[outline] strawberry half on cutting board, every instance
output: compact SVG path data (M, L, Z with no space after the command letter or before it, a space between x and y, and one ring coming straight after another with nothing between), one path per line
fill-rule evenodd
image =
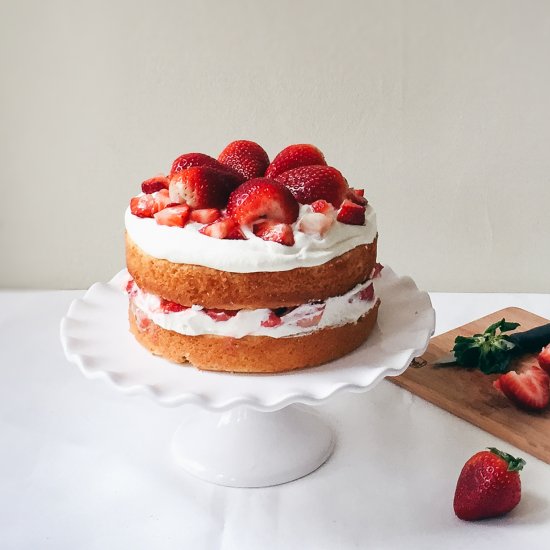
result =
M472 456L463 467L458 479L453 504L455 513L461 520L472 521L500 516L510 512L521 500L521 483L519 473L525 464L523 459L514 457L495 448L490 448Z
M518 372L510 371L496 379L493 383L494 388L501 392L519 407L527 410L538 411L547 407L550 402L550 377L539 365L534 365Z

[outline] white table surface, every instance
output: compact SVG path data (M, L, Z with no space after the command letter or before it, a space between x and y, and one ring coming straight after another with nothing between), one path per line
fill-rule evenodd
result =
M100 380L90 381L65 360L59 341L59 323L71 300L82 295L80 291L0 292L0 549L95 549L290 550L367 548L384 549L503 549L550 548L550 466L385 381L367 394L340 394L318 409L330 418L338 433L337 448L328 463L308 477L279 487L260 489L233 489L211 485L185 474L173 464L169 450L171 436L190 407L163 408L144 396L127 397ZM457 476L467 457L489 445L523 456L528 462L522 475L523 497L519 507L505 518L474 523L461 522L453 515L452 502ZM437 314L436 334L512 304L550 318L550 295L514 294L431 294Z

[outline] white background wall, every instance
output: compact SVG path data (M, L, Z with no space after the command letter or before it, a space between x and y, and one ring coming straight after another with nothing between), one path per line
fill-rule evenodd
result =
M3 206L0 216L0 287L84 288L94 281L107 279L123 266L123 210L143 179L165 170L180 152L203 151L216 156L229 140L243 138L259 141L273 157L286 144L312 141L354 186L364 186L379 215L380 257L399 272L411 274L422 287L432 290L467 291L550 291L550 2L541 1L319 1L279 0L275 2L231 1L0 1L0 188Z

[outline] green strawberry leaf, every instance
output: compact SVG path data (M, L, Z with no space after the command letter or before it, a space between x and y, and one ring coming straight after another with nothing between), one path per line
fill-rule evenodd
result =
M507 322L504 318L488 327L483 334L475 334L471 337L457 336L455 340L455 344L452 350L455 356L457 365L473 368L479 368L484 374L501 373L507 372L511 359L511 351L515 346L503 332L508 332L518 327L519 323Z

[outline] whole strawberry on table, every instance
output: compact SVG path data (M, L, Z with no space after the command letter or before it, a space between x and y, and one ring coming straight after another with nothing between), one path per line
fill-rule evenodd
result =
M455 514L462 520L472 521L501 516L509 512L517 506L521 499L521 482L519 474L525 464L523 459L514 457L495 448L490 448L472 456L463 467L458 479L453 503Z

